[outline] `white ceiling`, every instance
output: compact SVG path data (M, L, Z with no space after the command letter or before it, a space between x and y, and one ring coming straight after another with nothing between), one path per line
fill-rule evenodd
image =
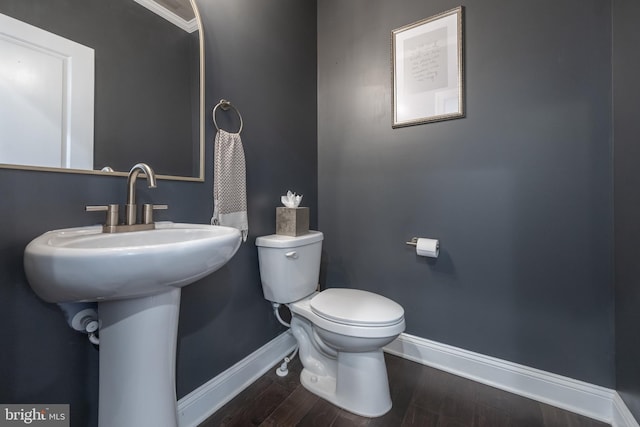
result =
M153 0L158 4L180 17L186 21L190 21L190 20L195 18L195 15L193 9L189 0Z
M179 27L188 32L195 32L198 28L198 24L190 0L134 0L134 1Z

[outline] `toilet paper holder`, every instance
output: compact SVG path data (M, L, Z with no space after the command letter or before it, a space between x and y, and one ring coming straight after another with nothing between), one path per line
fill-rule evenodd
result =
M404 242L408 245L418 246L417 245L418 238L417 237L413 237L410 241Z
M410 241L404 242L408 245L417 246L418 238L419 237L412 237ZM436 249L439 249L439 241L436 245Z

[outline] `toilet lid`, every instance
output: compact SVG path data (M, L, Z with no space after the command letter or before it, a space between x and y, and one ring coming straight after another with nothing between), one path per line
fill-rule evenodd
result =
M310 302L310 307L315 314L331 321L352 325L363 326L383 326L395 324L403 319L404 313L402 306L387 298L377 294L360 290L341 288L329 288L317 294Z

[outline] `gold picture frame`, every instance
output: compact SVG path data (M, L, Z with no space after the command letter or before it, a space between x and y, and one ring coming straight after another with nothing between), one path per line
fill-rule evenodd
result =
M463 7L460 6L431 17L407 25L392 31L392 86L393 90L392 103L392 127L396 128L465 117L464 98L463 65Z

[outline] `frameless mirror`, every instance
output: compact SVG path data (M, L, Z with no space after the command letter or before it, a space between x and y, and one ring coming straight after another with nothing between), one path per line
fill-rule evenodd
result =
M204 152L203 95L204 66L202 29L198 10L193 0L0 0L0 167L100 174L126 174L132 165L142 161L151 165L159 178L202 181Z

